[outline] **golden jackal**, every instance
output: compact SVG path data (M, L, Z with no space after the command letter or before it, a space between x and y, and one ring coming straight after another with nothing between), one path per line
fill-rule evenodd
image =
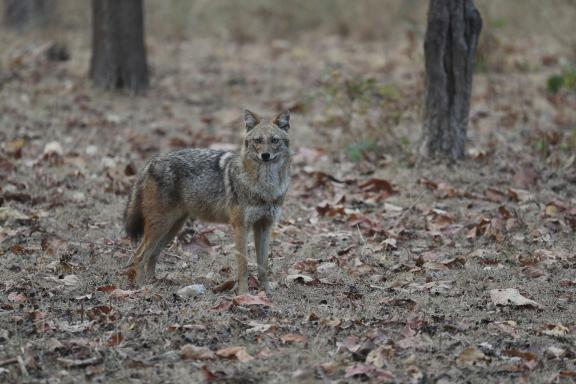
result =
M254 232L259 282L266 292L270 291L268 279L268 252L272 227L279 218L284 198L289 184L291 159L289 132L289 111L284 111L271 120L263 119L247 109L244 114L246 129L245 137L240 154L210 149L186 149L157 156L147 163L132 190L127 203L125 214L126 231L133 241L144 238L128 264L135 269L135 281L137 286L154 279L156 263L160 252L172 240L188 217L195 218L208 222L229 223L233 226L238 268L237 293L242 294L248 292L247 247L247 237L250 230Z

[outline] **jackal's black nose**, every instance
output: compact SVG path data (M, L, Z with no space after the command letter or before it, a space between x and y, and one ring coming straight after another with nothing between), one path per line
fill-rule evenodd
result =
M268 161L272 158L271 157L270 153L262 153L261 156L262 160L264 161Z

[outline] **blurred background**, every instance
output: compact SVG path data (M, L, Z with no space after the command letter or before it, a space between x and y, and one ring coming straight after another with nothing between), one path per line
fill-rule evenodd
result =
M270 114L281 108L291 108L299 117L299 135L311 145L333 146L337 151L343 148L355 159L366 150L395 151L410 158L419 136L424 86L423 42L428 2L423 0L363 0L352 2L341 0L296 0L288 2L257 0L185 1L181 0L149 1L144 2L146 44L151 77L151 90L136 101L115 95L92 100L97 104L119 97L104 109L115 116L114 124L154 126L171 134L197 135L198 130L218 136L215 140L237 142L236 132L218 128L238 125L241 108L248 107ZM499 137L504 141L524 145L526 130L535 138L528 145L546 152L551 144L543 136L568 136L564 144L576 142L572 128L560 129L572 124L572 116L563 109L563 100L570 103L575 82L576 37L573 22L576 18L576 2L572 0L552 0L545 3L535 0L477 0L476 4L485 20L476 61L476 74L471 119L470 139L480 147L496 145L489 140ZM43 19L11 28L5 23L0 43L2 47L0 72L4 86L17 87L32 78L37 85L50 85L56 92L94 95L88 79L91 51L91 1L44 0ZM182 137L174 141L183 145L202 144ZM569 99L550 98L558 93L568 95ZM51 49L53 58L47 61L45 52ZM504 126L506 130L493 132L494 126ZM42 86L31 91L41 94Z

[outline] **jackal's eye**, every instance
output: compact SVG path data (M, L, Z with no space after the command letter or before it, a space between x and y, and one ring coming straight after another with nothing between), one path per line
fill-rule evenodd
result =
M254 142L257 144L261 144L263 143L263 139L262 137L258 137L254 139Z
M271 142L272 144L276 144L279 143L279 139L277 137L273 137L272 139L271 137Z

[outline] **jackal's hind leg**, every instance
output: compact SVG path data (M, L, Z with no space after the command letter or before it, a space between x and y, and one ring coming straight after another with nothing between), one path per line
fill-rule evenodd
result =
M162 250L175 235L185 220L181 215L177 215L173 212L166 212L161 215L149 216L145 224L144 237L142 242L136 252L133 263L135 271L135 281L136 285L141 286L147 281L151 281L155 276L155 266L159 255Z
M182 217L173 224L171 228L160 240L158 245L159 247L159 251L150 255L146 262L145 271L146 277L150 279L154 278L155 274L155 270L157 261L161 251L167 246L168 246L173 239L181 228L185 221L187 217Z

